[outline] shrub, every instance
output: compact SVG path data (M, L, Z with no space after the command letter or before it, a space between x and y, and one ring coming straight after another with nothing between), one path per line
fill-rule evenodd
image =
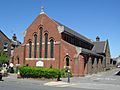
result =
M3 64L8 62L10 58L7 54L8 53L2 52L0 52L0 64Z
M31 67L27 67L23 66L19 68L20 72L20 75L25 78L56 78L61 77L61 73L62 75L61 71L62 70L50 68L43 68Z

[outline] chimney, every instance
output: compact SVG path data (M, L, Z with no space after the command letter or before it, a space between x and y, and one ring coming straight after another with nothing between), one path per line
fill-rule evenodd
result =
M12 39L15 41L17 41L16 33L15 35L14 33Z
M96 41L100 41L100 39L98 35L96 38Z

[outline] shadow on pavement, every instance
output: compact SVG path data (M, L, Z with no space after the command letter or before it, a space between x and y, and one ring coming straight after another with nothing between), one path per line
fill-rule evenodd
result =
M4 81L5 80L0 80L0 81Z

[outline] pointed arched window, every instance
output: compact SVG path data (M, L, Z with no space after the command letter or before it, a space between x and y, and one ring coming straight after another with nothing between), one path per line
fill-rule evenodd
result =
M39 45L39 58L42 58L42 33L43 29L44 28L40 27L40 32Z
M32 54L32 43L33 42L29 41L29 58L31 58Z
M69 66L70 62L69 58L67 56L66 61L66 66Z
M50 58L54 58L54 40L52 38L50 41Z
M35 33L34 38L34 58L36 58L37 45L37 35Z
M44 34L45 40L45 48L44 57L47 58L48 54L48 34L46 33Z

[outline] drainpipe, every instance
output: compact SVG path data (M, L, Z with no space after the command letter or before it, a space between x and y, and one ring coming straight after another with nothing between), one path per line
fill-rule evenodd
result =
M59 44L59 66L58 64L59 67L58 68L60 69L60 61L61 49L60 51L61 47L61 43L60 45L61 41Z
M26 49L26 45L24 45L24 49L23 58L23 65L25 65L25 57Z

